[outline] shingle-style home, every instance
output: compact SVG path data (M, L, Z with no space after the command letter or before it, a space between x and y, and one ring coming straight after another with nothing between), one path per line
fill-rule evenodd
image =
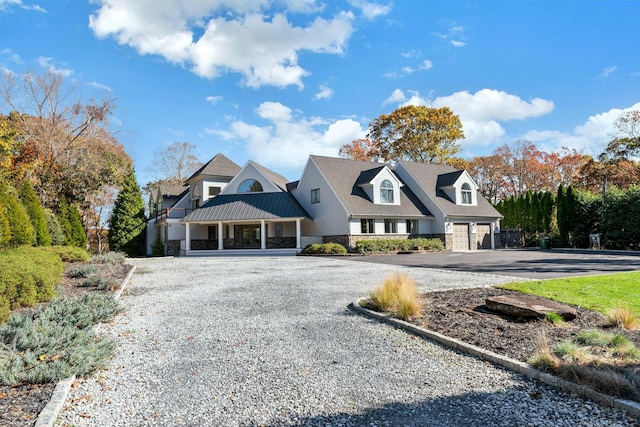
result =
M251 250L294 253L311 243L338 242L353 250L357 240L418 236L437 237L445 243L445 249L459 251L496 248L501 216L477 191L477 186L468 173L446 166L401 161L395 165L310 155L300 180L293 182L251 160L241 168L223 155L219 153L186 181L187 187L178 196L171 194L175 201L172 206L153 210L148 223L147 239L149 249L158 232L165 243L167 254L202 255ZM154 201L158 204L158 197L167 189L157 191Z

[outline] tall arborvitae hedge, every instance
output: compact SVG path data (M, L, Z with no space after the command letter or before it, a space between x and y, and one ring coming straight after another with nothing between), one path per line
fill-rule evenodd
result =
M621 190L613 188L607 191L605 199L605 208L602 221L602 226L606 247L612 249L627 249L640 250L640 186L633 186L626 190Z
M64 237L64 245L72 246L72 240L73 242L72 233L72 226L69 220L69 214L68 212L69 208L65 198L61 198L58 205L57 219L60 226L62 230Z
M117 197L112 211L112 215L109 226L109 246L111 251L121 251L132 257L142 255L144 251L144 232L146 224L144 209L145 208L141 190L136 180L134 168L132 166L123 178L122 187Z
M45 209L44 212L45 217L49 234L51 238L51 245L61 246L65 244L65 237L63 229L57 217L53 211L49 209Z
M9 222L7 217L5 204L0 197L0 250L8 246L11 239L11 235Z
M11 237L9 241L9 246L32 245L34 242L34 232L28 215L19 198L15 189L4 182L0 182L0 203L2 203L9 226Z
M32 185L29 181L25 180L19 185L19 197L30 219L34 231L35 239L35 246L47 246L51 245L51 237L48 230L43 208L36 194Z
M67 218L71 228L71 233L69 237L69 245L78 247L85 248L87 244L87 236L78 210L75 206L71 205L67 207Z

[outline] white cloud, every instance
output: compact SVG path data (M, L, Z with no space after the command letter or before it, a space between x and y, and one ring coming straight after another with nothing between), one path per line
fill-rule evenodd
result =
M47 58L42 56L37 58L38 63L41 67L46 69L52 72L62 75L63 77L67 77L71 76L74 72L73 70L65 68L59 68L50 63L54 58Z
M457 40L451 40L451 45L453 45L455 47L463 47L467 44L465 42Z
M112 92L112 90L109 86L96 82L89 82L88 85L97 89L103 90L108 92Z
M415 70L414 68L407 66L402 68L402 72L406 74L410 74L414 72Z
M101 7L89 18L89 26L98 37L114 37L118 43L131 46L142 55L158 55L173 63L189 66L195 74L208 78L215 78L225 73L234 72L242 75L244 84L251 87L270 85L283 87L291 85L303 87L302 79L310 73L297 63L299 51L330 54L343 54L347 41L353 32L351 12L341 12L329 19L317 16L305 26L294 26L284 14L267 15L272 2L265 0L243 0L239 1L221 0L182 1L176 0L140 0L133 2L126 0L100 0ZM284 2L288 9L300 13L310 13L319 11L323 8L311 0L291 0Z
M206 101L213 105L217 104L218 102L222 101L223 97L221 96L207 96L206 99Z
M22 0L0 0L0 11L4 11L13 6L21 8L27 10L31 10L42 13L46 13L45 9L37 4L31 5L24 4Z
M406 52L402 52L400 55L406 58L418 57L420 53L419 52L415 50L413 50Z
M528 102L523 100L517 96L501 91L490 89L482 89L473 94L466 91L462 91L432 99L423 97L417 91L409 91L410 97L402 91L397 89L383 103L398 103L402 105L422 105L435 108L448 107L460 117L465 135L465 139L462 143L466 145L488 145L496 142L507 133L500 123L512 120L522 120L532 117L538 117L550 113L554 107L553 102L539 98L535 98Z
M423 63L420 68L422 70L428 70L432 68L433 68L433 63L432 61L427 59L428 60L424 60Z
M8 58L8 60L17 64L22 64L24 63L22 59L19 55L8 48L7 48L0 50L0 54L6 55Z
M604 69L599 75L599 77L604 78L606 78L611 74L617 70L617 66L612 66Z
M320 85L319 90L315 95L314 98L316 100L325 99L329 99L333 96L334 92L333 90L326 85Z
M310 154L337 156L340 147L344 144L350 143L355 139L364 137L366 133L359 122L352 119L329 120L317 118L297 117L289 107L277 102L264 102L255 110L259 117L270 122L263 126L259 126L238 120L232 122L228 130L207 129L207 133L216 134L226 139L242 140L246 143L247 151L250 158L258 159L260 163L271 168L285 170L301 170ZM286 152L286 156L281 155Z
M380 16L388 15L391 11L391 6L366 1L362 0L350 0L349 2L352 6L360 9L364 17L369 20L372 20Z

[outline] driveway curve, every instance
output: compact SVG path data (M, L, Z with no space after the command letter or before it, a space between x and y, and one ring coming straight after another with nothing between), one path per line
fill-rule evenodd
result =
M557 390L385 325L351 313L346 306L376 286L389 272L406 271L425 290L490 285L510 280L504 277L345 261L340 259L296 257L250 257L244 258L187 258L136 260L138 268L121 300L127 311L101 330L118 341L118 350L109 367L73 387L58 421L64 426L271 426L289 425L332 426L548 426L628 426L637 424L621 412Z

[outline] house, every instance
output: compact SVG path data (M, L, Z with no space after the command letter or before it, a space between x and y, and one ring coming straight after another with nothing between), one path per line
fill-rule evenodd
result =
M158 232L165 243L167 254L204 255L216 253L252 250L295 253L310 243L337 242L353 250L358 240L419 236L440 238L448 250L460 251L496 248L501 216L477 191L477 186L468 173L449 166L416 163L402 161L393 166L387 163L358 161L314 155L310 156L299 180L293 182L251 160L241 168L220 153L186 181L188 189L180 194L172 206L149 220L147 237L148 247Z

